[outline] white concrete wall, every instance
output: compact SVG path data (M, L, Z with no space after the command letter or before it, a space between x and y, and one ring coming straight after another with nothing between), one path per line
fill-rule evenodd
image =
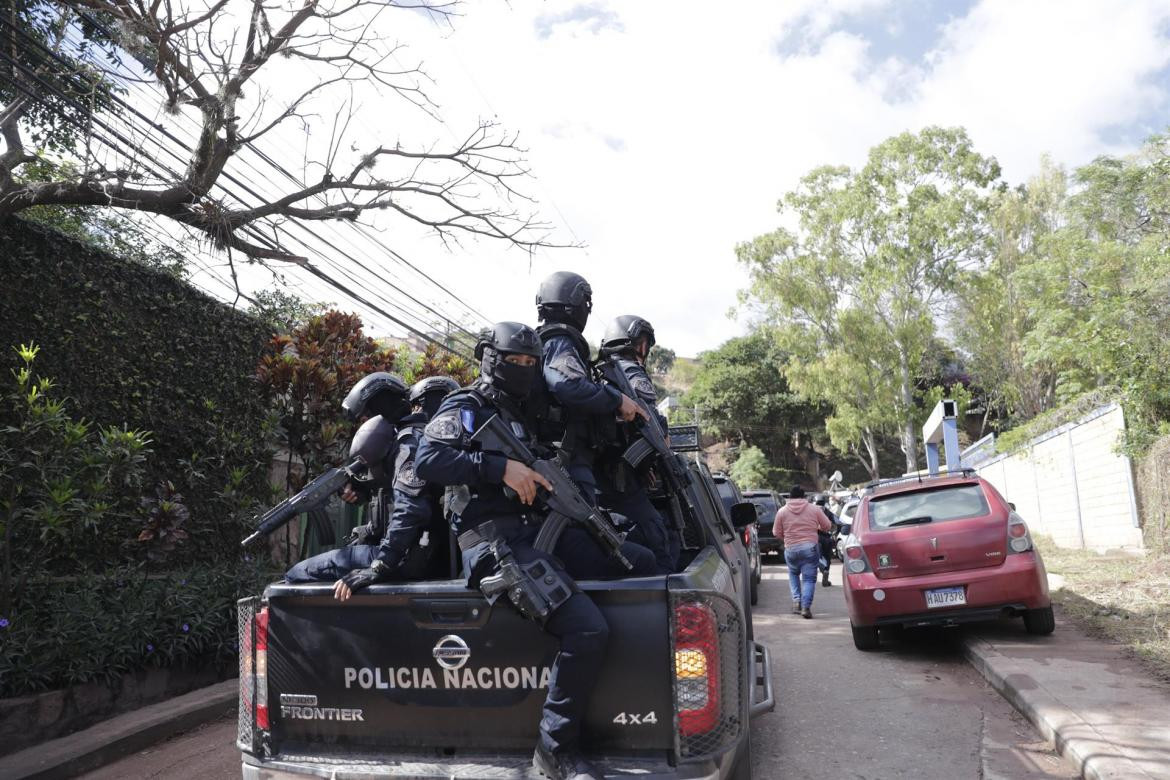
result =
M1081 420L1033 440L1030 445L1011 455L998 458L977 466L978 472L998 489L1017 509L1035 532L1049 536L1060 546L1094 548L1143 548L1142 533L1136 522L1137 517L1129 459L1115 451L1124 429L1124 417L1120 406L1112 404L1095 411Z

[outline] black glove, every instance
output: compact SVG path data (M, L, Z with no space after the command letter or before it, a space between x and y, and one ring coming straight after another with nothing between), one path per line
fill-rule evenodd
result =
M357 591L377 582L383 581L389 577L391 571L390 567L380 561L375 561L370 567L353 571L347 574L341 578L352 591Z

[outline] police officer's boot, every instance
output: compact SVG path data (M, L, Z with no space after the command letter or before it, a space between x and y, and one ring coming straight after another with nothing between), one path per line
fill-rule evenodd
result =
M533 766L543 775L551 780L604 780L604 775L594 766L578 753L552 753L539 744L536 748L533 760Z

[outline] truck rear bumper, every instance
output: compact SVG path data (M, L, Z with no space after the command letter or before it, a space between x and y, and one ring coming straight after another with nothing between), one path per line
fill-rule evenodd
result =
M244 754L242 764L242 780L303 780L307 777L319 777L334 780L371 780L375 778L397 778L459 780L540 780L544 777L532 767L531 757L490 755L443 758L430 757L398 761L369 761L337 758L295 757L264 759ZM627 758L618 758L595 762L608 778L636 778L640 780L719 780L720 768L712 761L671 767L663 760Z

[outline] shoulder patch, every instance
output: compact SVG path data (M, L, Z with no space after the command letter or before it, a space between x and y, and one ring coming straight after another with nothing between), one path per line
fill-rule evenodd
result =
M424 432L427 437L435 440L449 442L458 442L462 439L461 410L451 409L436 415L427 425Z
M637 393L645 398L656 398L656 392L650 380L644 376L639 376L632 380L631 386Z
M568 379L578 379L587 377L587 373L578 356L572 350L565 350L555 355L548 365L548 367L556 371Z
M462 408L460 411L460 417L463 428L470 434L475 432L475 411L469 408Z
M417 489L425 487L426 483L416 475L413 459L403 463L398 469L396 483L398 486L412 489Z

